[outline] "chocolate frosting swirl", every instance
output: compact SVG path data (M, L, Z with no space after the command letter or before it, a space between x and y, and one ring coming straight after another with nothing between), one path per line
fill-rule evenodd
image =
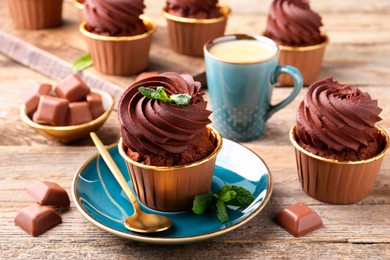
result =
M89 28L89 30L97 34L112 36L131 36L141 34L147 31L145 26L139 16L142 15L145 7L143 0L86 0L84 3L85 7L83 12Z
M275 40L280 44L290 46L305 46L318 44L324 41L324 39L320 31L320 27L322 26L321 17L316 13L310 9L310 6L307 0L274 0L271 5L267 21L266 30L264 35Z
M218 0L167 0L166 3L167 8L167 12L173 15L183 17L189 18L204 19L208 19L220 17L222 15L219 8L218 4Z
M155 154L164 156L168 153L180 153L187 149L188 146L196 141L199 134L204 132L207 124L211 123L209 118L211 111L206 110L207 103L203 98L203 93L200 92L201 84L197 82L189 75L182 75L172 72L168 72L162 74L144 79L133 83L124 93L119 101L118 112L119 119L121 126L121 134L124 144L133 151L139 152L144 155ZM192 96L190 104L186 106L179 106L172 104L150 99L142 95L137 89L142 86L143 87L155 88L162 86L168 95L185 93Z
M297 124L295 134L298 139L305 144L319 150L329 149L339 152L345 150L357 151L363 147L368 147L370 142L375 142L377 133L375 123L381 120L379 116L382 109L378 107L378 101L371 99L369 94L351 86L340 84L331 77L326 79L315 82L309 88L304 99L297 110L296 116Z

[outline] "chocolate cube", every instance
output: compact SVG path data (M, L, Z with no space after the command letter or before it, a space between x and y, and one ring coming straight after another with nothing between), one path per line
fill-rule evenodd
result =
M59 224L62 223L62 219L60 215L56 211L50 207L40 205L36 203L22 209L14 219L15 225L19 226L22 229L26 232L35 237L40 235Z
M70 204L69 197L65 189L60 186L56 183L44 181L40 181L32 184L27 188L27 192L41 205L49 205L61 208L69 208Z
M39 102L40 96L43 95L49 95L51 91L52 87L52 85L48 84L40 84L34 88L32 95L29 97L25 103L25 111L27 115L31 117L33 113L37 110Z
M277 215L275 219L276 223L285 229L291 234L296 237L303 236L312 231L318 228L323 226L322 220L318 214L310 208L305 205L306 204L300 203L296 203L280 211Z
M46 124L54 126L62 126L66 125L68 115L69 107L69 101L65 99L45 95L41 95L39 103L38 108L36 112L33 116L33 121L42 124Z
M99 94L91 92L91 93L87 95L87 100L89 108L93 118L94 119L98 118L101 115L105 112L103 105L101 96Z
M72 74L62 79L54 89L57 96L63 98L67 99L71 102L78 101L80 101L86 98L87 94L89 94L90 90L88 86L76 75Z
M88 103L86 102L73 102L69 104L69 112L68 125L78 125L82 124L87 123L93 120L92 115L89 109Z

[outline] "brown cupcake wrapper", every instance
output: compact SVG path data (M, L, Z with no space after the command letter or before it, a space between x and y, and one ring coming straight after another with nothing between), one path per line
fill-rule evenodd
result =
M120 154L125 160L135 192L139 200L145 205L151 208L162 211L181 211L191 209L195 195L207 193L211 186L216 157L222 146L222 137L213 127L207 126L210 140L214 143L216 148L213 153L200 161L185 165L170 167L165 167L145 165L131 160L126 154L123 149L122 138L118 144Z
M22 29L42 29L54 27L60 25L62 21L62 10L63 0L8 0L8 4L11 16L13 20L16 27Z
M221 17L212 19L196 19L173 16L165 11L163 13L166 19L167 23L169 37L172 49L177 52L183 54L193 56L203 56L203 45L209 40L219 37L223 35L226 27L228 16L230 13L230 8L223 6L220 7L222 15Z
M389 149L389 137L383 129L378 126L376 127L385 141L385 146L381 153L371 158L365 160L349 162L343 162L314 155L304 149L296 142L294 134L295 124L290 131L290 139L295 147L297 169L300 182L304 191L310 196L321 201L333 204L350 204L358 202L368 196L373 186L381 165L384 156Z
M84 8L84 4L85 0L73 0L73 4L76 8L79 15L80 22L86 21L85 17L83 13Z
M145 17L142 18L148 30L146 33L134 36L124 36L116 37L99 35L89 32L86 28L87 25L85 21L81 23L80 30L85 37L87 45L93 61L93 65L95 69L102 73L110 75L131 75L142 71L148 66L149 58L149 53L153 34L157 26L152 21Z
M328 42L328 37L324 34L324 40L321 44L310 46L302 47L298 47L280 46L280 53L279 64L284 65L290 65L296 67L302 74L305 85L308 85L316 81L320 73L326 46L327 46ZM293 85L294 83L291 77L284 74L279 77L278 82L283 85Z

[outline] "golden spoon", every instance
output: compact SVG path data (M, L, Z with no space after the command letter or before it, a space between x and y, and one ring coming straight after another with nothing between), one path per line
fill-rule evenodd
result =
M130 230L136 232L143 233L147 233L160 232L169 229L172 225L172 220L164 216L155 214L149 214L142 211L135 197L132 192L118 167L107 150L104 145L99 138L94 132L91 132L90 135L100 154L112 173L119 184L125 193L128 197L134 209L134 214L126 219L124 223L125 227Z

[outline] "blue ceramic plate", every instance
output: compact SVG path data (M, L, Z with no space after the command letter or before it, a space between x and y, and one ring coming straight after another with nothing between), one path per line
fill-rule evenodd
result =
M157 212L169 217L173 220L173 227L164 232L149 234L142 234L133 232L126 229L123 224L128 215L133 215L133 209L129 201L100 156L96 154L84 164L74 178L72 186L73 201L83 216L92 223L102 229L124 238L145 242L163 244L178 244L198 241L215 237L230 231L244 224L257 215L265 206L270 198L272 190L272 182L270 173L264 162L253 152L241 145L223 138L223 147L217 157L211 189L212 192L216 192L226 184L241 186L252 192L256 199L250 206L238 209L234 207L228 208L230 219L227 223L222 223L217 219L215 209L211 208L202 215L197 215L190 211L177 212L173 213ZM108 149L111 155L124 175L131 187L131 181L124 161L118 152L117 146L113 146ZM147 212L156 212L146 207L141 204L142 208Z

